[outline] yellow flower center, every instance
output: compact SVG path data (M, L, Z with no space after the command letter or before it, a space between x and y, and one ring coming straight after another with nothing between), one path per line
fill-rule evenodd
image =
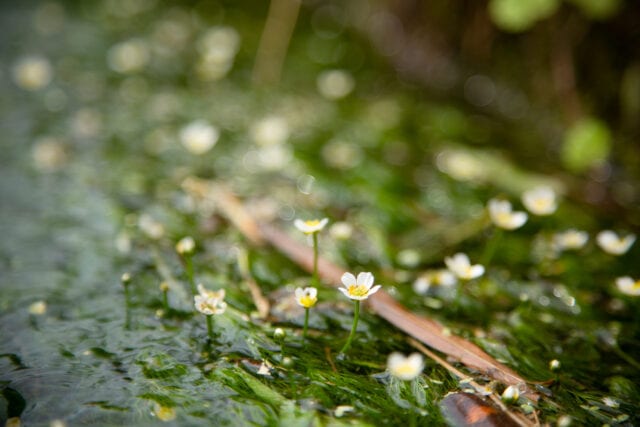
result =
M505 224L511 222L512 214L509 212L501 212L496 215L496 222L500 223L501 224Z
M637 281L633 284L631 288L635 291L636 290L640 290L640 280Z
M316 219L314 220L309 220L305 221L305 225L306 225L310 227L314 227L319 225L320 223L320 221Z
M550 205L550 201L547 199L539 198L534 201L534 206L535 206L539 209L543 209L548 207Z
M349 296L350 295L359 297L366 296L368 292L368 291L367 287L363 285L350 285L348 289Z
M317 298L314 298L309 295L304 295L299 299L299 303L304 307L309 308L316 304Z
M393 368L393 371L396 376L405 375L413 375L415 372L415 368L411 365L409 363L405 363L400 365Z

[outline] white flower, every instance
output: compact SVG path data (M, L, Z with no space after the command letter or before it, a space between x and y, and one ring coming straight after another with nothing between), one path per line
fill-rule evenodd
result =
M623 238L619 237L614 231L606 230L601 232L596 236L597 244L606 252L615 255L621 255L627 252L634 242L636 238L635 234L629 234Z
M553 236L553 246L558 250L576 250L582 248L588 241L589 237L587 232L573 229L570 229L563 232L557 233Z
M338 240L348 240L352 236L353 232L353 228L350 223L344 222L336 222L329 228L329 233L333 239Z
M142 232L152 239L160 239L164 234L165 230L163 224L154 219L153 217L145 213L140 216L138 220L138 226Z
M556 195L552 188L548 187L538 187L531 190L524 192L522 196L522 201L525 207L533 214L543 216L553 214L557 209L557 204Z
M484 266L477 264L472 266L468 257L465 253L458 253L451 257L445 257L445 263L448 269L455 274L458 278L468 280L482 276L484 274L485 270Z
M218 129L207 122L203 120L197 120L182 128L180 132L180 138L181 142L186 149L193 154L200 155L205 153L211 149L217 142L220 135Z
M556 371L560 369L561 367L561 363L559 360L555 359L554 359L549 362L549 367L552 371Z
M516 402L519 398L519 392L518 388L512 385L511 385L506 388L502 394L501 399L506 402L508 403L512 403Z
M311 234L316 233L320 231L325 227L328 222L328 218L324 218L321 220L316 220L318 219L304 221L300 219L296 219L294 222L295 227L301 231L306 234Z
M394 376L405 381L409 381L414 379L421 374L424 367L424 360L422 355L418 353L414 353L407 357L400 353L394 352L389 355L387 365L389 372Z
M13 67L12 72L15 83L22 88L27 90L34 91L44 88L52 81L53 73L50 63L46 58L39 56L30 56L20 59Z
M364 300L379 290L381 286L379 285L373 286L374 280L374 276L369 272L362 272L358 274L357 278L352 274L347 272L342 275L341 281L345 288L338 288L341 292L349 298L355 300Z
M195 308L201 313L208 315L216 315L223 314L227 308L227 304L221 299L216 298L211 296L204 296L201 294L194 296Z
M46 302L42 301L38 301L31 304L28 309L29 313L35 315L41 315L45 314L47 310L47 306Z
M623 293L632 296L640 296L640 280L634 281L630 276L623 276L625 277L620 277L616 279L616 284L619 290Z
M140 71L147 65L150 60L151 56L150 50L147 43L143 39L134 38L129 40L119 43L111 47L107 53L107 61L110 68L119 73L134 73Z
M69 159L62 140L52 137L42 137L37 140L32 148L32 155L35 167L38 171L45 172L54 172L63 168Z
M176 251L179 255L188 255L193 253L195 249L195 242L193 238L189 236L187 236L178 241L175 247Z
M304 308L308 308L312 307L316 304L317 300L317 289L313 287L301 288L299 287L295 289L295 297L298 304Z
M252 125L250 132L253 140L257 145L264 146L280 145L288 140L289 134L289 128L287 122L284 118L276 116L271 116L263 119Z
M353 89L355 85L355 82L351 74L342 70L329 70L320 74L317 79L317 86L318 90L322 96L330 100L335 100L343 98L349 94Z
M512 211L512 204L508 201L495 199L491 199L488 204L489 214L493 223L497 226L504 229L511 230L521 227L526 222L528 217L525 212L517 211Z
M205 298L211 298L215 299L222 300L225 298L225 289L221 289L217 291L212 291L205 288L202 284L198 284L197 287L198 291L200 295L201 296Z
M444 269L437 270L430 270L425 272L413 282L413 287L414 291L419 294L426 294L431 286L443 286L447 287L455 285L457 281L456 277L450 270Z

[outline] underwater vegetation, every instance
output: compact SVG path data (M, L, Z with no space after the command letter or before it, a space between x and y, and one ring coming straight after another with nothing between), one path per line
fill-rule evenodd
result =
M34 1L0 5L0 127L0 267L0 423L7 426L146 425L314 426L369 425L635 425L640 423L640 324L639 203L640 69L636 22L640 9L631 0L433 1L214 1L110 0L102 2Z

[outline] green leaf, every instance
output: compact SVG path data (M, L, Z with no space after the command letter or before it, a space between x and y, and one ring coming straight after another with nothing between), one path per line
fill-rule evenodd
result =
M579 8L580 8L582 12L590 18L597 20L603 20L611 17L619 11L621 4L621 0L568 0L571 2Z
M557 9L559 4L559 0L492 0L489 4L489 13L492 20L500 29L510 32L522 32L527 30L533 26L537 21L545 18L553 14Z
M587 118L580 121L569 129L565 137L562 149L562 160L566 168L576 173L583 172L593 166L606 160L609 154L611 146L611 134L609 128L602 122L593 118Z

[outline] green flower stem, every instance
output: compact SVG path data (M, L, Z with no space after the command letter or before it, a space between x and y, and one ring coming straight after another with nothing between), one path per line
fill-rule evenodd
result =
M184 258L186 273L187 277L192 293L193 297L194 296L198 293L197 292L194 280L194 275L193 262L191 256L192 255L185 255Z
M354 314L354 318L351 331L347 341L341 350L340 353L345 353L348 348L349 348L354 337L356 332L359 317L360 305L360 300L354 300L355 306Z
M303 331L303 339L305 339L306 341L308 327L309 317L309 308L305 308L305 315Z
M125 306L125 329L129 330L130 328L131 330L131 315L130 317L131 304L130 297L129 284L124 284Z
M213 315L206 315L207 330L209 339L213 340L212 339L214 338L213 331Z
M494 255L497 248L501 240L503 233L502 229L495 227L492 236L487 244L483 253L480 260L480 264L484 265L486 269Z
M318 234L319 233L315 232L312 234L313 242L313 278L312 278L314 286L318 286L319 284L318 273Z
M163 304L165 311L169 311L168 292L168 290L164 290L162 291L163 295L162 297L163 299Z

